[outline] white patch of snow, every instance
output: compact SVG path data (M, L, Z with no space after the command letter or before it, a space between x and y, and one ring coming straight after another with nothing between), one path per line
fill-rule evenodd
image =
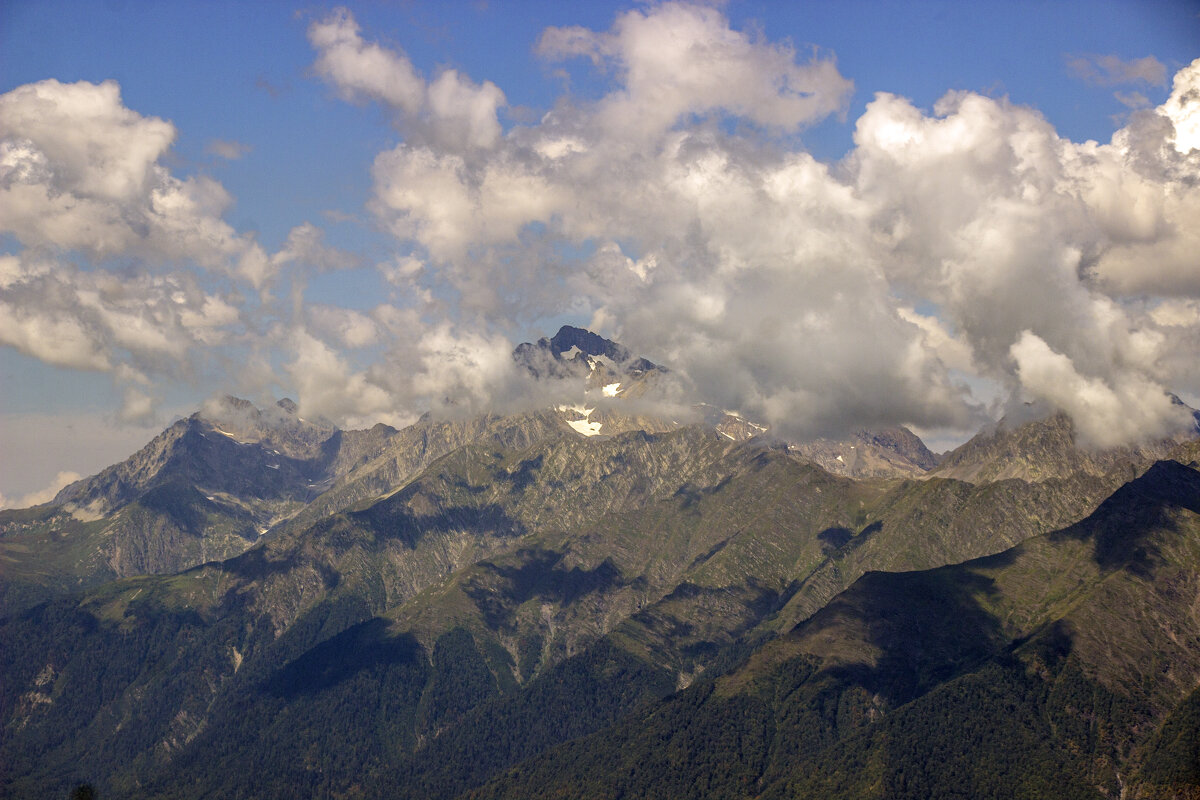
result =
M603 423L597 422L591 422L586 419L580 420L568 421L568 425L582 435L587 436L592 436L599 435Z
M214 501L216 497L212 496L206 496L206 499L210 501Z
M606 385L602 388L603 395L607 397L615 397L621 392L621 384L617 382Z
M238 444L242 446L248 446L254 444L251 442L241 441L233 434L223 430L213 425L213 430L233 440Z
M718 431L720 434L733 441L736 441L735 437L734 437L727 433L723 431Z
M594 436L599 434L602 424L601 422L593 422L589 420L590 414L596 409L577 405L570 406L558 406L557 409L563 413L572 412L583 419L567 420L568 425L581 434L587 436Z
M836 456L836 459L840 462L845 463L843 458L840 454Z
M277 470L281 467L277 464L267 464L266 467L272 469Z

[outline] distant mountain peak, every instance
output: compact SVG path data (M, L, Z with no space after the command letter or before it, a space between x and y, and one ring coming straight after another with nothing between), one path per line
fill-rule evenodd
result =
M517 346L513 353L513 359L537 378L587 377L602 363L611 375L637 377L654 372L667 372L667 369L644 358L636 357L624 346L585 329L565 325L551 338L541 338L535 343L526 342Z
M1166 455L1184 439L1177 437L1103 449L1089 449L1077 443L1074 423L1066 413L1060 411L1038 417L1022 414L1003 418L944 456L932 474L937 477L984 483L1014 478L1032 482L1081 474L1104 476L1116 468L1130 466L1144 468Z
M548 342L550 350L560 356L575 347L587 355L608 357L619 363L627 362L632 357L628 350L621 345L585 329L564 325Z
M902 425L878 429L858 429L845 438L835 439L823 438L790 444L789 449L834 474L857 478L902 476L911 477L921 476L938 465L938 459L915 433Z

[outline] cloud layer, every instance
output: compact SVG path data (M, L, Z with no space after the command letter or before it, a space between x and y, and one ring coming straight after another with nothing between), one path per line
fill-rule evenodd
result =
M347 101L380 103L391 115L399 141L375 157L368 210L394 238L396 254L380 267L381 301L352 309L303 301L304 275L361 263L325 245L319 228L303 222L274 255L222 220L231 198L210 178L173 175L162 160L176 134L172 124L123 107L117 85L37 83L0 96L0 228L22 246L0 260L0 341L52 364L111 372L128 389L127 415L148 409L158 381L204 372L229 375L230 388L281 386L298 394L303 411L347 424L404 423L426 409L473 410L524 402L530 393L508 358L516 336L568 316L675 370L686 396L755 416L797 439L889 423L967 431L1012 403L1037 402L1069 412L1086 440L1103 446L1171 432L1185 420L1167 392L1200 393L1200 59L1177 73L1165 104L1136 111L1108 143L1065 141L1036 110L970 92L951 92L928 110L895 95L877 94L855 122L854 148L836 165L817 161L801 146L805 129L845 110L854 87L832 56L734 29L717 8L665 2L622 13L605 32L578 27L546 29L535 50L549 64L585 60L609 81L607 92L587 99L566 93L535 122L512 123L501 87L450 68L425 75L401 50L376 43L343 8L309 25L314 74ZM1070 63L1077 74L1100 83L1163 84L1167 76L1157 61L1088 56ZM117 256L140 266L117 279L108 262ZM269 293L286 275L295 291L288 300Z

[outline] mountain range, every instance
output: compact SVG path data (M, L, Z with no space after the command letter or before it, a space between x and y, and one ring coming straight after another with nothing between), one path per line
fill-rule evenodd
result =
M65 488L49 505L0 513L0 796L57 797L86 782L103 797L675 798L1200 797L1200 440L1190 436L1100 452L1079 448L1066 415L999 424L940 457L905 428L855 432L844 439L788 443L736 411L697 406L681 421L654 414L648 401L673 373L591 332L565 326L555 337L517 347L514 360L554 390L553 404L530 412L422 419L410 427L344 431L322 420L303 420L290 400L262 408L228 397L173 425L127 460Z

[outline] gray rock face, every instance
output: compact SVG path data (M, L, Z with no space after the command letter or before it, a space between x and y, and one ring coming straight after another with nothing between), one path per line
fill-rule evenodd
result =
M596 359L607 360L609 369L628 378L637 378L651 372L667 372L666 368L640 357L635 357L623 346L584 329L564 325L553 338L541 338L536 344L526 342L518 345L513 354L514 360L537 378L586 377L592 372Z
M876 430L859 430L849 437L841 440L821 439L792 444L790 450L811 460L831 473L856 478L903 477L919 477L938 464L937 458L914 433L903 426Z
M992 429L983 431L944 457L932 475L978 483L986 483L1012 478L1030 481L1039 481L1082 474L1098 477L1123 470L1123 481L1131 478L1127 468L1140 472L1156 460L1165 457L1182 439L1170 439L1105 450L1090 450L1077 446L1073 423L1064 413L1058 413L1045 418L1017 424L1002 420Z

